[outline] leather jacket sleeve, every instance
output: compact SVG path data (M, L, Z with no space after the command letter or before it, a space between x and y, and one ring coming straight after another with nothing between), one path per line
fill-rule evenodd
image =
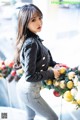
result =
M26 81L31 82L36 82L49 79L54 79L54 75L52 70L49 70L37 72L36 69L37 53L38 55L37 51L38 53L38 47L36 43L37 42L32 41L27 44L23 46L22 55L23 53L24 59L24 66L23 67L25 74Z

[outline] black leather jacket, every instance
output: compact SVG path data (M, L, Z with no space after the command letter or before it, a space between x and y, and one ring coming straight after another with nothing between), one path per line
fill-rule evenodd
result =
M22 66L24 70L25 76L26 81L31 82L35 82L44 80L53 79L54 79L54 75L52 70L48 70L49 65L50 66L54 67L56 64L56 62L52 60L51 54L49 50L42 44L42 40L36 35L33 37L31 37L27 38L23 44L20 55L20 59Z

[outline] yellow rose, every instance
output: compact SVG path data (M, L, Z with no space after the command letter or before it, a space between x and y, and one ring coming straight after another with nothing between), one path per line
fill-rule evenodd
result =
M74 85L73 81L68 81L67 84L67 88L71 89L71 87L72 89Z
M75 72L69 72L68 75L68 79L70 80L74 78L75 76Z
M60 67L59 72L61 73L59 74L64 74L66 72L66 68L64 67Z
M64 94L64 100L68 101L66 102L71 102L73 99L73 97L70 91L66 91Z
M52 85L53 84L52 79L51 81L50 79L46 81L47 86L48 85Z
M53 85L55 86L59 86L60 82L59 81L53 80Z
M80 105L80 99L78 99L76 100L79 105Z
M64 89L66 86L65 81L63 80L61 81L60 82L60 88Z

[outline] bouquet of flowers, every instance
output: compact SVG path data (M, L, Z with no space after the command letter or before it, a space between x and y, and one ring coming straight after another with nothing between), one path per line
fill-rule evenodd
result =
M80 66L78 66L74 68L69 68L65 66L61 66L63 67L60 67L59 71L60 73L60 77L58 79L50 80L50 79L43 82L43 87L50 89L53 89L53 94L57 97L62 96L62 98L68 102L70 102L74 104L76 104L76 108L79 108L80 106Z
M59 68L60 75L58 79L50 80L51 79L42 82L43 84L42 88L43 87L44 88L53 89L53 94L57 97L62 96L62 98L68 102L70 102L76 105L77 109L78 108L80 107L80 66L78 66L74 68L70 68L64 65L60 67ZM14 79L16 81L18 81L21 77L23 75L23 71L22 68L15 70L14 67L14 63L13 61L9 61L5 60L7 61L0 61L0 79L6 78L4 79L6 79L10 82Z

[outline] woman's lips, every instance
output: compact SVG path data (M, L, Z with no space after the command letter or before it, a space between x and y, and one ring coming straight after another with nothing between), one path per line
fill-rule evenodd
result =
M39 29L41 29L41 27L36 28Z

